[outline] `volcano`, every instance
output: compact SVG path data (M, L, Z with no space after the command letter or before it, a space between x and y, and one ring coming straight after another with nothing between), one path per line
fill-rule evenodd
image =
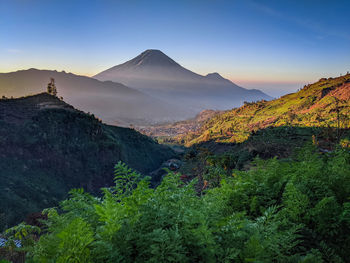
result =
M145 93L181 107L191 109L195 112L205 109L215 109L224 110L239 106L245 101L254 101L263 99L268 100L272 98L259 90L251 90L245 89L239 86L215 72L204 76L188 70L159 50L150 49L145 51L136 57L122 64L115 66L100 73L94 76L94 78L104 81L108 80L122 83Z

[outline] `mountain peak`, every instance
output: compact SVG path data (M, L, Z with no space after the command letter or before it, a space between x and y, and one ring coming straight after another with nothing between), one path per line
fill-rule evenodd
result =
M179 66L179 64L177 63L161 51L156 49L148 49L143 52L139 55L133 59L127 62L128 66L142 66L140 67L149 66L160 66L164 67L171 66Z
M161 50L155 49L148 49L143 52L140 54L160 54L165 55Z
M206 75L207 78L215 80L222 80L224 79L219 73L215 72L211 73L210 73Z

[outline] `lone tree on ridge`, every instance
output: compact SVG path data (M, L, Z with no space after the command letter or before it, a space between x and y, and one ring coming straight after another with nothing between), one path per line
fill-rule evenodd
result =
M54 78L52 78L50 79L50 83L48 83L47 89L47 93L53 95L53 96L57 96L57 89L55 85L55 81Z

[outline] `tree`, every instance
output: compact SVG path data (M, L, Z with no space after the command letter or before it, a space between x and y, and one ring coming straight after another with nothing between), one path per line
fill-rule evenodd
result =
M47 88L47 93L54 96L57 96L57 89L55 85L55 81L54 78L51 78L50 80L50 84L49 82Z

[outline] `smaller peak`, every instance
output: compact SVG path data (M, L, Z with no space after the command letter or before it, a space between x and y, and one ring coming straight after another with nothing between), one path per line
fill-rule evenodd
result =
M220 76L221 78L221 75L219 73L215 72L207 74L207 76Z
M211 73L210 73L206 75L207 78L214 79L222 79L220 80L224 79L219 73L215 72Z

